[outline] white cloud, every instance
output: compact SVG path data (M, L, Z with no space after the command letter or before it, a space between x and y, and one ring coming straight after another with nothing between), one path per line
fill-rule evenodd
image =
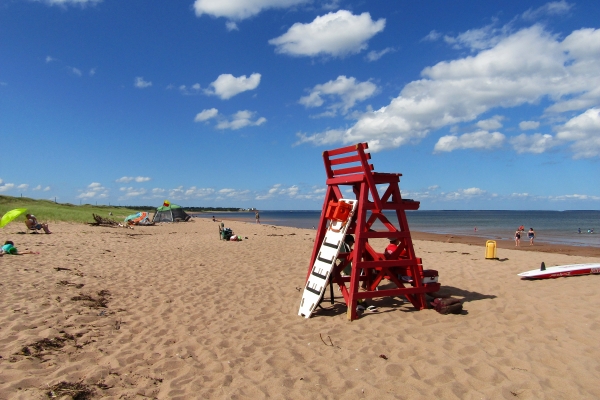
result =
M100 183L94 182L87 186L86 191L82 191L76 198L83 199L87 199L96 198L100 199L102 198L106 198L109 196L109 192L107 188L103 187Z
M351 12L344 10L316 17L310 24L295 23L285 34L268 41L277 48L275 52L295 56L308 56L312 57L322 55L337 57L341 57L351 54L355 54L367 48L367 41L385 28L385 18L373 21L369 13L363 13L355 16Z
M50 188L52 187L48 186L44 188L43 191L49 191L52 189Z
M181 200L208 199L215 194L215 190L211 188L199 188L195 186L186 189L182 186L175 188L171 189L155 188L151 190L151 194L150 198L163 198L168 197L169 199L178 201Z
M94 76L96 73L96 68L91 68L89 71L89 76Z
M51 6L55 5L60 6L70 6L68 5L79 6L84 7L88 5L92 5L92 6L102 2L104 0L36 0L36 1L45 3L46 4Z
M553 135L536 133L532 135L522 134L511 138L510 142L516 152L520 154L523 153L527 153L540 154L559 144L552 136Z
M16 186L12 183L4 183L0 178L0 192L5 192L10 190L14 188Z
M143 176L133 177L123 176L115 181L115 182L122 183L128 183L132 181L138 182L138 183L150 181L152 179L149 177L141 177Z
M443 197L447 200L466 200L471 198L485 195L487 192L479 188L472 187L474 188L463 189L459 189L456 191L443 194Z
M226 29L229 31L239 30L238 26L237 26L236 22L231 21L227 21L226 24Z
M355 77L346 78L348 77L341 75L334 81L329 81L323 84L318 84L311 90L309 95L300 98L299 103L308 108L313 107L319 107L324 104L323 95L340 101L332 103L328 108L335 114L336 110L341 110L342 114L346 114L350 108L354 107L356 102L363 101L374 95L377 91L377 86L370 81L362 82L357 82Z
M395 49L391 47L388 47L380 51L371 51L367 53L366 59L370 62L376 61L378 60L384 55L391 52L395 51Z
M434 148L434 152L450 152L459 149L491 149L499 147L504 143L505 137L502 133L496 132L491 133L485 130L464 134L460 136L456 136L452 135L448 136L444 136L439 139Z
M21 184L17 186L17 189L25 191L28 190L29 186L28 184Z
M592 108L587 110L583 113L571 119L557 130L556 138L559 140L574 142L571 146L576 158L585 158L594 157L600 155L600 108Z
M427 35L422 39L420 40L425 41L435 41L439 39L442 35L441 33L436 31L437 30L433 30L431 31L430 31L428 35Z
M521 130L533 130L538 128L540 124L539 122L535 121L523 121L519 123L519 126Z
M179 90L182 94L187 95L192 95L200 93L201 87L202 86L198 83L194 83L189 89L186 85L181 85L179 86ZM167 87L167 89L173 88L171 87Z
M196 15L199 17L206 14L216 17L224 17L233 20L242 20L258 14L265 9L276 8L287 8L312 1L313 0L196 0L193 5Z
M205 121L218 116L218 111L215 107L210 109L205 109L196 115L194 122L198 122Z
M217 195L216 200L228 199L245 200L250 198L251 192L248 190L240 190L234 189L226 188L217 191Z
M531 8L522 14L522 18L528 20L533 20L544 16L561 15L567 13L571 9L573 5L572 3L568 3L564 0L556 1L550 2L536 9L531 9Z
M576 200L587 201L591 200L596 201L600 200L600 196L587 195L575 194L571 194L573 195L569 195L551 196L550 195L549 200L561 201L570 200Z
M255 113L247 110L242 110L234 114L231 120L223 120L219 121L216 127L218 129L230 129L235 130L240 129L247 126L259 126L266 122L266 118L261 117L254 121L252 119Z
M480 51L474 55L439 63L422 71L422 79L410 82L390 104L377 110L360 115L354 125L347 129L334 129L310 135L298 132L299 140L296 144L308 142L320 145L327 145L338 142L345 143L368 142L372 151L418 142L431 132L446 126L472 121L482 114L494 108L512 108L527 104L535 104L542 99L548 99L552 105L546 109L547 115L576 107L574 103L580 100L579 108L585 104L597 104L600 100L600 30L584 29L572 32L561 41L557 36L549 34L539 24L506 36L501 31L493 47Z
M127 199L129 198L142 196L146 194L147 193L146 189L140 188L127 187L123 187L119 189L122 192L124 192L122 196L120 196L119 200Z
M57 61L57 59L50 56L46 56L45 62L48 63L52 62Z
M489 119L478 121L475 125L483 130L495 130L500 128L503 126L501 122L504 118L505 117L497 115Z
M246 75L235 77L230 74L222 74L213 82L209 85L214 89L210 90L207 90L206 93L212 95L216 95L222 99L228 99L242 92L256 89L259 86L261 78L261 74L257 73L253 73L250 77L246 77Z
M293 185L285 188L282 184L275 184L266 193L256 194L254 198L256 200L265 200L277 197L281 197L298 199L307 200L315 200L322 199L326 190L321 187L313 187L309 192L303 192L301 188L297 185Z
M481 28L468 30L454 37L446 35L444 37L444 41L457 49L468 48L473 51L477 51L492 48L510 35L510 24L499 28L496 27L496 20L490 24Z
M68 67L73 74L78 76L81 77L82 75L82 73L80 69L73 67Z
M142 78L144 77L136 77L135 79L134 86L141 89L146 88L152 86L152 82L146 81Z

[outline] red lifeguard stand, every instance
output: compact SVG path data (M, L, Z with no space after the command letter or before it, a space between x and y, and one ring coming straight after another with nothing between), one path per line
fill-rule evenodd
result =
M437 270L423 271L421 258L416 258L406 217L405 210L418 210L420 202L402 199L399 187L401 173L377 173L369 162L371 155L365 152L368 147L367 143L360 143L355 145L322 152L327 176L327 190L307 275L307 281L311 272L327 229L332 208L344 197L339 186L350 186L358 202L356 211L346 233L355 235L354 249L349 253L340 253L339 258L342 262L333 268L330 279L338 285L348 308L347 316L350 321L358 318L356 309L358 300L394 296L405 296L418 311L427 307L425 293L439 291L440 285L437 281ZM398 238L400 242L394 253L386 258L383 252L378 252L369 243L369 238ZM351 276L341 276L341 272L348 263L352 263ZM392 288L377 288L384 278L393 283ZM379 220L384 226L383 230L375 231L372 226ZM391 220L383 212L387 210L396 216ZM383 194L379 195L378 186Z

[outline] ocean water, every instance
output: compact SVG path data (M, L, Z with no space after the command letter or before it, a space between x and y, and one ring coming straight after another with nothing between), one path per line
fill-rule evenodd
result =
M536 241L549 243L600 247L600 211L476 211L406 211L410 230L432 233L475 236L490 240L512 239L517 228L523 224L526 233L522 235L522 243L528 242L526 232L532 227L536 233ZM321 211L288 211L267 210L260 211L261 223L282 226L312 229L318 225L321 215ZM226 213L209 213L191 214L195 217L225 219L232 219L254 223L256 218L253 212L228 212ZM588 229L595 229L593 234L588 233ZM374 227L382 230L382 225ZM581 235L577 232L581 228Z

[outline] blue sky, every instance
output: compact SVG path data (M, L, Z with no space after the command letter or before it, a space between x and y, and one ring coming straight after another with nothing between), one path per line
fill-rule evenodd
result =
M261 209L321 209L326 184L321 151L368 141L376 172L402 172L402 196L421 201L421 209L600 209L600 3L593 1L523 1L283 0L0 0L0 194L50 199L77 204L161 205L164 199L186 206L255 207Z

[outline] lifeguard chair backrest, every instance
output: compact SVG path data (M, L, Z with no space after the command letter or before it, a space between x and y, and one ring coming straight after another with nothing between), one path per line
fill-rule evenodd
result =
M323 152L323 158L328 179L339 177L344 177L353 180L362 180L365 173L370 173L375 168L369 162L372 156L364 151L369 148L367 143L358 143L358 144Z

